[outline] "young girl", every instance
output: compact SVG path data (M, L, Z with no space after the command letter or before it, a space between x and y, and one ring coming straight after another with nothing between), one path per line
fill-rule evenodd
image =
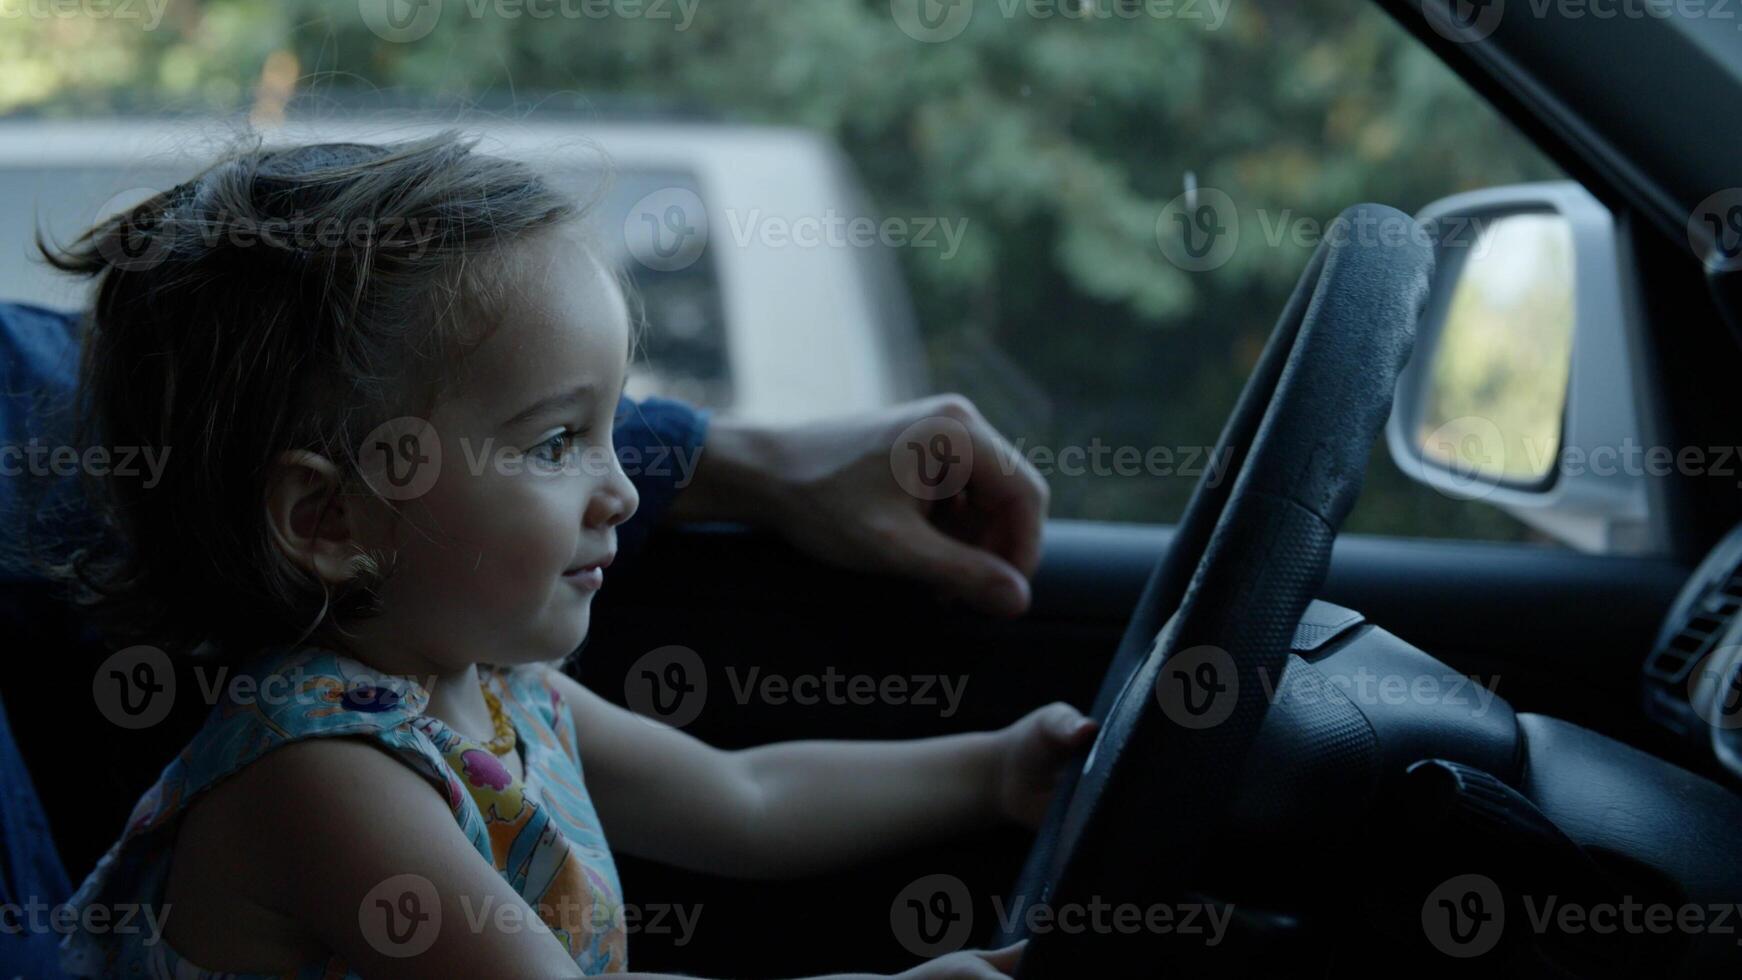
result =
M103 488L107 517L124 545L107 564L85 557L75 575L133 637L229 670L209 720L137 806L122 835L73 899L77 910L143 906L163 932L87 930L68 937L64 959L75 974L136 976L560 976L627 970L626 925L612 849L714 873L753 876L805 875L1004 821L1037 823L1060 766L1092 737L1094 724L1054 704L999 732L893 743L797 742L726 753L608 703L554 668L586 638L591 602L615 553L615 528L635 511L638 497L611 450L612 421L631 352L630 318L621 289L587 246L575 206L528 168L446 136L391 146L338 144L243 152L92 231L52 261L99 281L80 371L87 435L103 444L166 447L168 458L153 487L111 477ZM933 959L905 977L998 976L1014 970L1017 949Z

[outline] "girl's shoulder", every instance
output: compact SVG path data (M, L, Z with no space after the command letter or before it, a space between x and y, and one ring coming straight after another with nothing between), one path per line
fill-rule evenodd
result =
M217 681L207 693L214 702L203 726L166 769L155 790L135 810L126 830L132 834L172 818L179 806L276 749L290 744L329 737L360 737L423 755L415 728L428 703L429 693L417 682L381 673L336 652L320 648L267 650L234 667L219 668L212 672Z
M290 812L307 812L318 785L320 796L366 801L356 778L367 774L373 786L436 783L443 796L454 798L450 775L423 728L428 692L418 683L374 671L331 650L312 648L268 650L236 665L212 668L213 683L200 693L213 702L204 724L136 805L122 833L74 895L71 906L163 903L180 822L197 806L210 799L220 804L208 814L233 809L223 804L225 798L249 800L250 824L281 802ZM106 973L124 953L111 939L76 933L64 943L67 965L80 974ZM250 784L248 793L225 792L241 781ZM382 765L390 766L395 778L382 781ZM441 806L425 789L422 798Z

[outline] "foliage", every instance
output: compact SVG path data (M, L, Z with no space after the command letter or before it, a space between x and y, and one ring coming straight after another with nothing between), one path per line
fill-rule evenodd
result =
M607 114L635 104L681 107L738 119L813 127L834 135L859 167L878 209L888 214L969 220L963 249L950 259L917 248L903 253L937 385L966 391L1023 446L1194 446L1211 443L1310 250L1312 229L1355 201L1377 200L1409 211L1456 190L1555 176L1554 169L1427 51L1372 5L1327 0L1228 0L1188 4L1079 0L980 0L960 37L924 44L900 31L888 0L694 0L693 21L681 25L679 3L663 19L635 0L613 0L611 9L640 16L533 18L558 0L447 0L434 32L412 43L388 43L368 30L356 0L170 0L157 30L117 21L51 18L0 23L0 109L77 114L145 109L228 110L281 82L287 63L302 92L341 106L365 89L386 105L409 97L437 105L575 108ZM1379 450L1354 529L1410 534L1519 538L1524 532L1493 509L1444 499L1403 479ZM1157 220L1190 173L1237 204L1241 243L1225 266L1194 273L1168 262L1157 242ZM1055 515L1158 520L1178 514L1192 480L1054 474ZM1080 15L1137 9L1137 17Z

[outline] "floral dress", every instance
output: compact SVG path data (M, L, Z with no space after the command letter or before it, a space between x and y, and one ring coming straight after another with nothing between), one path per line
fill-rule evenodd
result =
M204 978L243 977L201 969L176 953L146 923L169 914L164 899L176 821L204 791L275 748L308 738L340 736L372 740L431 781L480 855L531 905L581 968L589 974L626 970L626 929L617 872L583 779L577 739L569 709L538 668L478 668L516 730L525 776L517 781L492 753L424 713L429 693L413 681L380 673L330 650L306 649L265 653L228 681L205 725L137 804L120 839L100 861L70 902L78 922L97 921L118 909L144 909L132 928L75 929L62 944L63 966L74 976ZM366 938L389 955L405 955L432 941L426 903L438 900L426 879L383 883L391 892L366 897L358 917ZM303 968L297 977L341 978L356 975L335 958Z

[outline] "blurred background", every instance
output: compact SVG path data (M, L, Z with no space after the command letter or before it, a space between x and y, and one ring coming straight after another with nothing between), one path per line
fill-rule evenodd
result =
M1457 191L1561 176L1479 97L1373 5L1345 0L634 0L9 0L0 14L0 297L62 302L29 259L31 227L72 234L117 192L185 178L189 162L139 150L163 132L404 127L412 119L501 132L504 144L598 145L607 163L552 162L597 195L597 224L645 296L649 333L641 387L756 416L803 417L942 390L964 391L1049 476L1056 518L1173 521L1323 226L1348 204L1373 200L1410 211ZM1379 446L1350 531L1524 541L1532 534L1493 507L1450 499L1406 479Z

